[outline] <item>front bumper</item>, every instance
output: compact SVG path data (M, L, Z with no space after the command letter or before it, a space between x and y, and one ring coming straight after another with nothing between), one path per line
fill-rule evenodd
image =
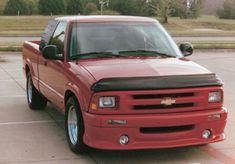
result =
M88 113L84 113L85 131L84 138L84 142L89 146L94 148L110 150L121 150L144 149L169 148L186 146L206 144L221 141L225 139L224 130L226 124L227 118L227 110L224 108L220 109L212 110L209 111L189 112L182 113L160 114L153 114L131 115L96 115ZM141 132L140 128L165 127L170 127L183 126L185 125L191 125L195 126L191 130L166 132L167 133L145 133ZM202 132L207 129L212 130L212 136L208 139L202 139ZM119 140L122 135L127 135L129 138L129 142L125 145L120 145ZM119 124L108 124L108 120L119 120L126 121L126 124L121 125ZM216 120L208 120L208 116L214 115L215 114L220 114L221 118Z

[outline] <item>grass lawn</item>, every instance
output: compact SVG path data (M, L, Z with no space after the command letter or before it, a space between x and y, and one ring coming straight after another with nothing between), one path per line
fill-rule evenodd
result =
M47 23L51 18L50 16L8 16L0 16L0 36L41 36L42 33Z
M231 35L235 36L235 20L222 20L217 18L213 16L202 16L201 18L195 19L182 20L178 18L169 18L169 24L163 24L170 33L171 35L176 36L231 36ZM0 16L0 36L40 36L42 33L47 23L51 18L50 16L18 16L20 17L14 16Z
M173 18L169 18L169 23L164 25L169 32L174 36L235 36L235 20L230 20L220 19L214 16L203 16L197 19L187 19Z
M169 18L169 24L166 24L166 28L169 30L183 31L187 30L204 28L207 29L216 29L220 30L231 31L235 30L235 20L232 20L220 19L214 16L203 16L197 19L182 19L173 17Z

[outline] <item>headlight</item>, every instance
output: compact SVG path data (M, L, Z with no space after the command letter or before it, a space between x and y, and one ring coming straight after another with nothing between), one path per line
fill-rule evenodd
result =
M222 102L222 95L221 91L216 91L214 92L210 92L208 96L208 102L211 103L218 103Z
M99 100L99 107L102 108L112 108L116 107L116 97L100 97Z

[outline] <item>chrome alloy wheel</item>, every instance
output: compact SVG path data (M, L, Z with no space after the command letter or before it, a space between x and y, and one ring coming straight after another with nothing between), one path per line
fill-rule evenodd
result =
M32 103L32 99L33 91L32 81L29 75L28 79L27 88L27 94L29 103Z
M68 125L67 129L68 127L69 138L72 144L75 145L76 145L76 144L78 140L78 131L77 116L76 110L74 106L72 104L69 108L68 112L67 127Z

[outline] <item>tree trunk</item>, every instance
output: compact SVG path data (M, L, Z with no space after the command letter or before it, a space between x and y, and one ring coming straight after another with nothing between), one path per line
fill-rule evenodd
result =
M167 14L164 18L164 23L168 23L168 17Z
M170 4L165 2L164 16L164 23L168 23L168 5Z

